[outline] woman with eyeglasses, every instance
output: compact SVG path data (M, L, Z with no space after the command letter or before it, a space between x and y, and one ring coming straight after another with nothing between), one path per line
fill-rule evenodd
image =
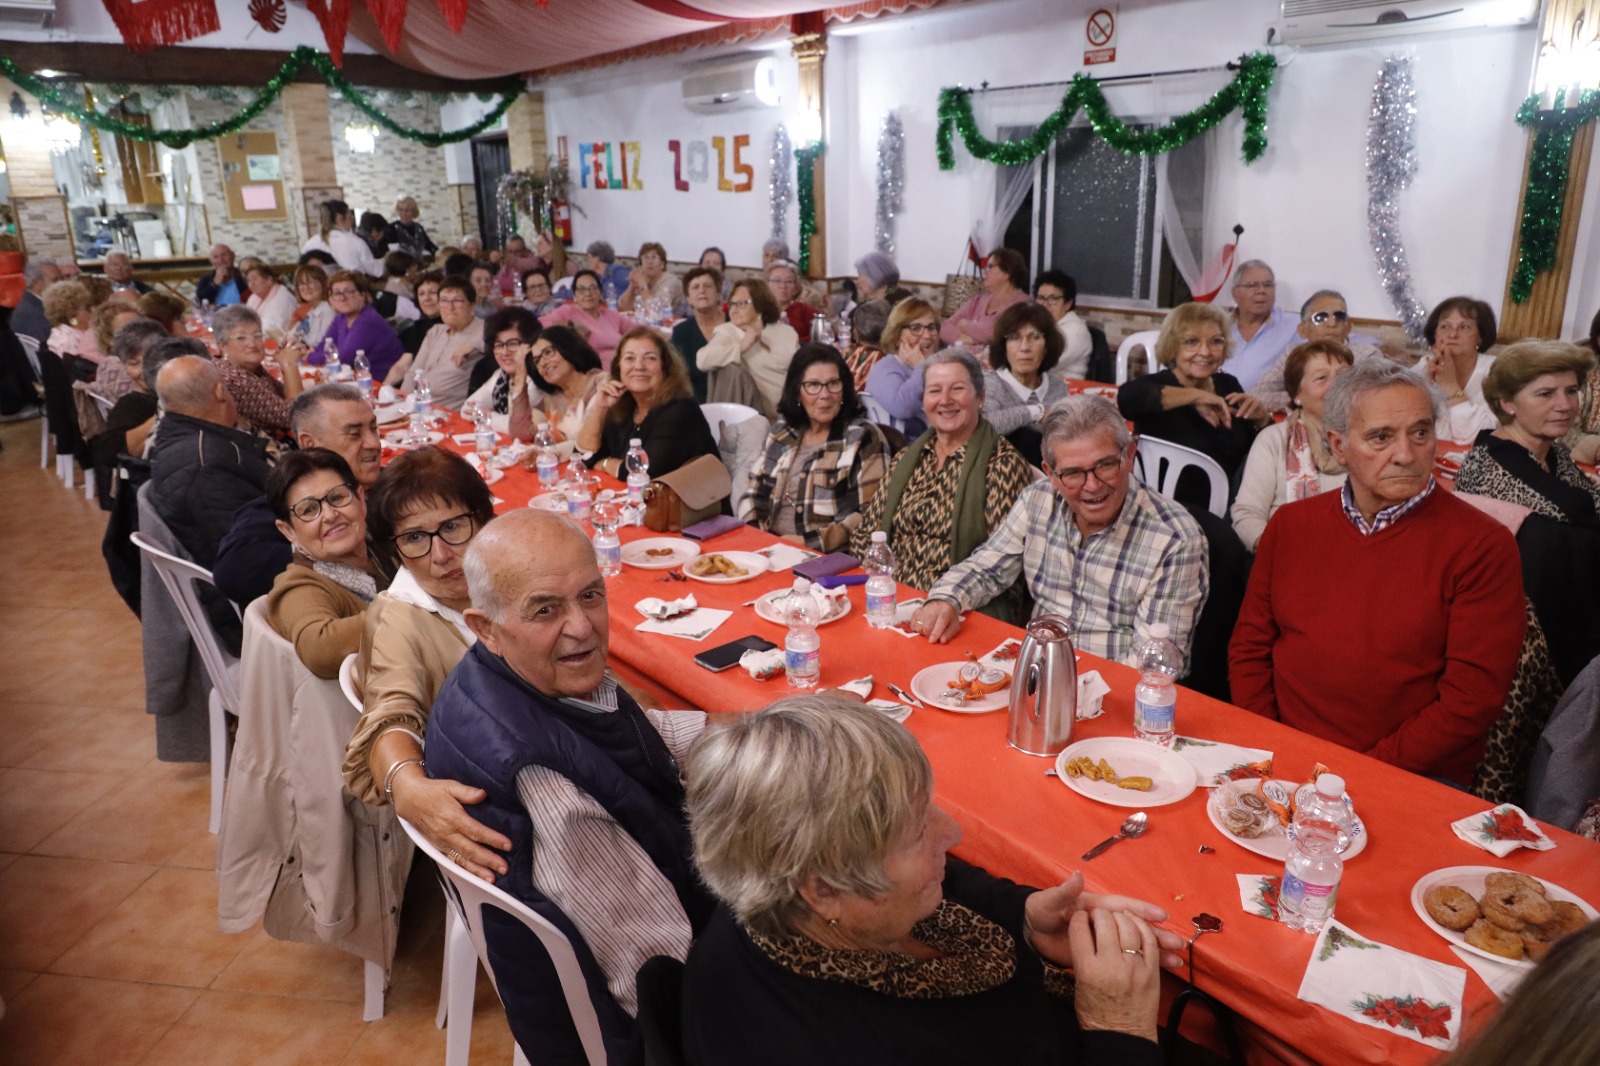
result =
M683 285L677 276L666 271L667 256L663 245L657 242L647 242L641 246L638 257L638 264L630 274L628 286L618 299L618 311L633 312L639 303L646 299L654 299L677 315L682 306L684 298Z
M991 370L985 372L984 416L997 432L1007 437L1032 464L1039 465L1041 458L1041 439L1038 427L1050 406L1069 395L1065 381L1051 372L1059 362L1066 343L1049 312L1037 303L1016 304L1002 312L995 325L996 344L991 348Z
M760 280L748 279L735 283L728 304L728 321L715 327L695 357L698 368L709 374L725 367L743 366L765 403L764 416L773 415L782 394L788 368L799 345L799 336L789 323L784 321L781 304L770 288Z
M347 747L342 776L352 794L374 807L392 802L397 813L422 831L441 851L457 851L466 869L487 879L506 870L504 859L488 849L509 850L510 841L476 821L464 808L485 799L483 791L453 781L429 779L421 767L427 720L438 691L476 639L462 616L470 601L462 562L471 539L494 517L492 497L482 478L463 457L432 446L400 455L386 467L368 495L373 550L395 565L395 579L366 612L361 635L359 685L364 709Z
M963 304L941 327L941 336L946 344L966 347L983 359L995 336L994 327L999 314L1012 305L1027 301L1028 273L1027 261L1020 252L1009 248L998 248L989 255L982 277L982 291Z
M778 405L779 421L773 426L764 449L749 475L749 487L737 505L737 517L796 544L827 552L844 547L862 518L861 509L875 494L886 473L890 452L881 429L863 417L848 364L833 347L818 343L802 344L792 361Z
M1117 403L1123 416L1134 423L1137 434L1190 448L1208 455L1219 464L1230 483L1229 494L1259 429L1271 422L1271 415L1256 397L1244 391L1238 379L1219 369L1232 353L1228 318L1215 305L1190 302L1173 309L1164 320L1155 347L1155 358L1163 370L1130 380L1119 388ZM1198 467L1185 470L1171 496L1181 502L1205 507L1209 502L1209 483Z
M931 304L919 298L911 298L894 305L883 330L880 343L884 355L875 362L868 375L865 391L907 437L915 437L924 431L927 425L923 418L923 364L938 350L940 343L938 314Z
M1455 296L1442 301L1430 313L1424 326L1424 337L1433 353L1418 365L1445 394L1446 416L1438 425L1441 439L1464 445L1472 445L1480 433L1497 429L1500 423L1484 398L1483 383L1496 358L1488 352L1498 340L1495 314L1486 302L1468 296Z
M541 320L543 325L569 325L578 330L600 357L603 366L609 369L619 341L636 324L630 319L607 306L602 295L602 279L593 269L579 270L573 280L573 302L563 305Z
M369 363L374 380L383 381L404 353L398 335L369 300L369 284L365 276L352 271L339 271L329 279L329 301L336 315L326 337L333 343L343 365L350 366L358 353L364 353Z
M332 325L335 314L327 299L328 275L321 267L314 264L298 266L293 275L295 293L299 301L285 328L292 334L291 340L308 350L320 351L321 342Z
M542 394L542 409L544 417L561 440L574 442L607 377L596 352L571 327L555 326L543 331L529 353L532 364L532 380Z
M368 554L366 507L353 474L343 458L329 449L311 448L283 454L267 479L266 492L280 531L290 542L294 553L289 567L275 580L267 601L267 620L274 630L293 644L300 660L317 678L337 679L342 661L359 648L364 613L387 577Z
M541 406L542 393L532 374L532 347L541 334L539 319L524 307L508 306L494 313L485 323L485 338L497 368L482 385L468 397L467 404L476 403L488 407L495 430L508 434L518 441L531 441L537 424L544 422Z
M417 352L400 359L387 376L384 383L413 391L420 376L425 378L430 385L435 405L458 411L472 391L470 383L474 367L483 358L485 346L484 321L473 314L474 291L470 281L460 276L448 276L440 283L437 302L441 321L428 332Z
M1064 341L1064 348L1059 365L1059 376L1068 379L1083 379L1087 377L1088 367L1093 351L1093 342L1087 322L1075 311L1077 291L1075 280L1064 272L1052 269L1042 272L1036 280L1034 289L1035 301L1051 315Z

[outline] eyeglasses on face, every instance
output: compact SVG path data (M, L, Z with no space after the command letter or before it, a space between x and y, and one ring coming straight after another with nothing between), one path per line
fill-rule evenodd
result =
M464 306L470 304L471 301L458 295L450 296L445 296L441 295L438 299L438 303L442 306Z
M935 323L913 322L903 327L903 331L916 335L937 332L939 326Z
M592 284L580 284L574 286L574 292L580 294L596 294L600 292L600 286Z
M1275 289L1275 281L1270 280L1262 281L1240 282L1233 287L1236 289L1246 291L1258 291Z
M1044 304L1057 304L1066 302L1065 296L1058 294L1041 294L1036 297L1037 302Z
M229 343L254 344L261 344L264 340L263 334L259 332L252 333L237 333L231 334L228 338Z
M449 546L456 547L466 544L475 535L475 522L470 513L464 513L445 520L433 530L415 530L400 534L393 539L398 551L404 558L411 559L423 558L431 553L434 537L438 538Z
M496 340L492 346L492 350L497 353L502 352L513 352L528 347L528 342L520 338L505 340Z
M348 298L358 296L358 290L352 287L339 287L331 290L330 296L337 298Z
M1076 489L1084 485L1090 472L1102 483L1109 483L1117 478L1121 471L1123 463L1122 456L1106 456L1087 469L1070 468L1054 471L1054 475L1065 488Z
M820 395L825 391L829 393L840 394L843 390L843 381L839 378L834 378L827 381L802 381L799 386L805 395L814 397Z
M1334 311L1325 310L1316 312L1311 315L1311 322L1316 325L1324 325L1331 321L1341 323L1348 321L1349 316L1347 311L1340 310Z
M1226 338L1221 336L1214 336L1206 338L1190 335L1180 339L1180 349L1187 351L1192 351L1207 348L1218 350L1225 350L1227 343Z
M307 497L293 503L289 509L291 515L302 522L311 522L319 517L325 504L335 509L339 509L349 505L356 496L355 487L342 483L320 497Z
M727 306L731 309L738 308L745 308L753 306L753 301L746 299L741 300L730 300Z

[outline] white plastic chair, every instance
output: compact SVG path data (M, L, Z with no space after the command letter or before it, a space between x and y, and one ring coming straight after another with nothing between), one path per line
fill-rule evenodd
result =
M352 653L345 658L341 664L338 680L343 694L359 715L365 709L362 698L355 688L354 679L354 671L358 657L358 653Z
M1141 436L1138 441L1136 459L1141 480L1159 494L1171 497L1182 471L1192 467L1200 469L1209 478L1210 492L1209 510L1218 517L1227 518L1229 484L1227 476L1219 464L1209 456L1194 449L1151 437ZM1148 475L1153 467L1154 477Z
M760 415L758 411L744 404L730 403L708 403L700 405L702 413L710 427L713 440L720 441L722 426L729 423L736 424Z
M39 341L35 337L18 334L17 338L21 345L37 380L42 381L42 374L38 355ZM41 404L40 420L41 428L41 442L40 465L41 469L48 469L50 462L51 437L48 414Z
M1155 345L1160 333L1158 329L1133 333L1124 338L1117 350L1115 374L1116 383L1119 387L1129 379L1129 358L1137 348L1145 348L1147 373L1155 371Z
M177 607L198 650L212 686L209 696L209 719L211 779L210 833L219 832L230 747L226 713L237 714L241 703L239 692L239 660L224 649L201 602L196 585L201 582L214 587L211 571L160 549L136 531L130 535L131 542L149 558Z
M447 899L447 909L454 912L457 930L447 930L445 962L450 1002L449 1019L471 1018L475 970L459 968L458 943L469 943L493 983L496 979L487 955L483 931L482 911L485 906L494 907L516 918L538 938L557 972L568 1007L588 1060L594 1066L604 1066L607 1059L599 1021L581 969L571 944L562 931L506 892L476 878L441 854L416 828L402 819L400 823L417 848L435 862ZM458 1056L455 1046L459 1026L451 1023L447 1040L447 1066L465 1066L467 1046L464 1040ZM528 1061L519 1045L513 1060L515 1066L527 1066ZM470 1040L470 1024L460 1027Z

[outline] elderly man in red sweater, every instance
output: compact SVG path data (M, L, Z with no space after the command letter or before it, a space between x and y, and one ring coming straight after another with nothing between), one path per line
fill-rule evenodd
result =
M1341 374L1327 396L1324 420L1333 454L1349 468L1346 488L1285 506L1275 514L1264 532L1229 651L1233 699L1243 707L1418 774L1467 784L1481 758L1487 733L1500 715L1519 656L1526 620L1517 544L1505 528L1438 486L1430 473L1435 457L1435 422L1443 407L1433 387L1402 367L1376 359Z

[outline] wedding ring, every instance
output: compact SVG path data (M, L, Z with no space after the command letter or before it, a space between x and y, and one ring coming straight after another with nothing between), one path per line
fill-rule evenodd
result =
M1122 949L1123 953L1142 957L1142 949L1125 948Z
M459 853L456 849L451 849L448 853L448 857L454 862L460 865L461 857Z

